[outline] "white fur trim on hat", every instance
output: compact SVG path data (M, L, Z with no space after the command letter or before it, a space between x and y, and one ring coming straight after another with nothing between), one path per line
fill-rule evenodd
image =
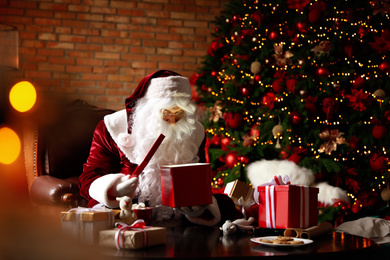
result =
M163 77L155 78L151 79L146 93L145 94L145 98L157 98L178 97L184 97L191 98L192 96L191 86L189 82L188 78L180 76L171 76L167 77Z

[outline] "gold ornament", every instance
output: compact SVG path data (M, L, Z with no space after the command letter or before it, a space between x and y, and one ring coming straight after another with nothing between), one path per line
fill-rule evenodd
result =
M345 144L347 143L345 139L341 136L345 133L339 132L339 130L335 129L336 130L331 130L330 133L328 129L320 133L319 136L321 139L325 141L325 143L320 146L319 151L321 153L331 154L332 151L336 151L337 149L337 145L340 144Z
M290 58L294 56L290 51L283 51L283 44L275 44L274 47L275 54L271 55L273 56L275 60L275 64L280 67L284 67L292 64Z
M321 41L318 45L311 49L312 52L318 57L322 56L323 55L329 55L330 50L332 47L332 43L329 41Z
M255 142L255 137L247 135L245 135L241 138L243 138L243 145L244 147L248 147L252 146Z
M280 141L279 141L281 136L283 135L283 128L281 124L280 125L280 121L279 124L275 126L274 127L272 130L273 135L277 140L276 146L274 147L278 148L281 148Z
M222 119L223 114L221 110L222 108L222 106L218 103L222 103L219 101L217 101L214 105L214 107L210 108L209 109L210 114L209 117L209 121L218 122L221 117Z
M381 89L376 89L378 90L375 90L373 94L375 98L380 99L378 100L383 100L386 96L386 95L385 91Z
M390 199L390 188L388 187L387 187L382 190L381 195L382 199L388 203L389 203Z
M261 69L261 63L257 61L255 61L251 63L251 72L255 75L259 73L260 73Z

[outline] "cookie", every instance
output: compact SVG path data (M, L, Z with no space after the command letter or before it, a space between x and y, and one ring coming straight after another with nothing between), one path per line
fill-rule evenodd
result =
M304 244L304 242L299 240L295 240L291 241L288 241L288 244Z
M283 236L279 236L275 239L281 241L292 241L295 240L291 237Z
M271 243L272 244L274 240L266 239L261 239L258 241L265 243Z

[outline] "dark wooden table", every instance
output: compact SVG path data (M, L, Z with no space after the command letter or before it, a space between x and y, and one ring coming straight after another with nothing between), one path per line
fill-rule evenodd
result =
M251 238L261 236L274 234L268 234L256 232L255 234L236 234L227 236L223 236L218 227L210 227L195 226L191 227L176 227L167 229L167 244L134 250L129 249L121 250L104 248L101 253L105 256L117 259L164 259L168 258L183 259L191 258L196 259L218 258L219 259L242 259L262 257L270 257L270 259L282 259L291 258L298 259L302 258L307 259L353 259L353 257L366 257L372 255L380 248L378 244L369 239L341 233L333 232L313 239L313 243L299 247L271 247L258 244L250 241Z

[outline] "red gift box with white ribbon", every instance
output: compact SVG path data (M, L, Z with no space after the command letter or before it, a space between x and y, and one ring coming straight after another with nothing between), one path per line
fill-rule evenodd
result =
M307 228L318 224L318 188L290 184L289 176L285 176L284 179L280 175L274 177L270 182L259 186L257 188L255 196L256 201L259 205L259 227L264 228L284 229L287 228Z

